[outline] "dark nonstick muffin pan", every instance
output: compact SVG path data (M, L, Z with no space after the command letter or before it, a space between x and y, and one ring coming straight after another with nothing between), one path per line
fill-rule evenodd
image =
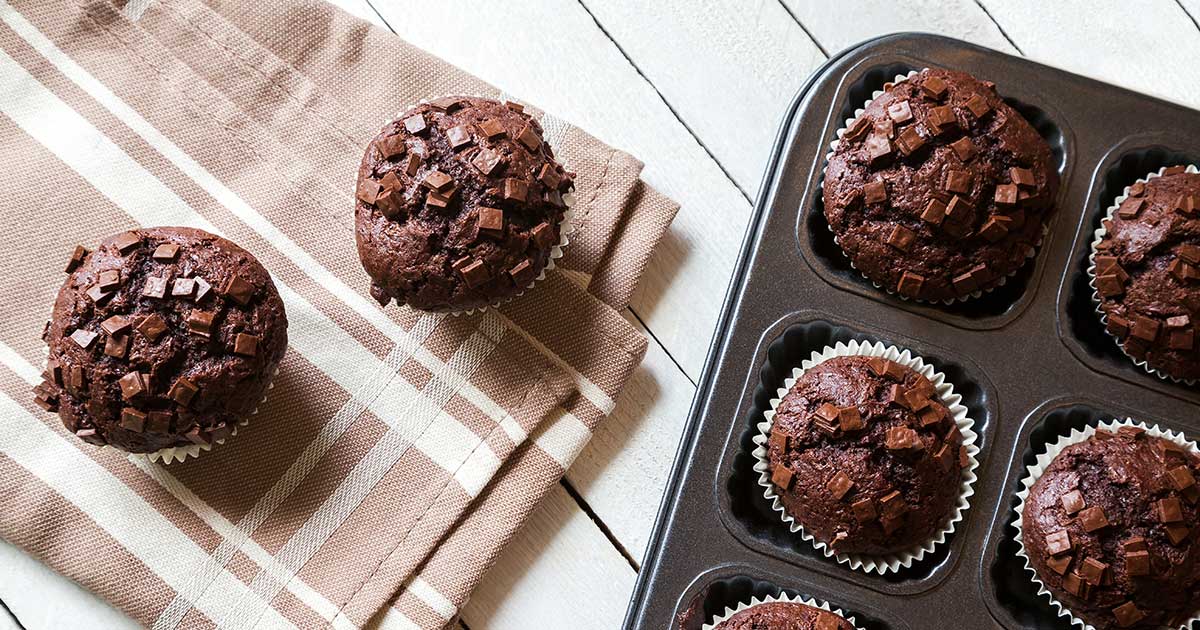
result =
M1165 165L1196 163L1200 152L1200 112L956 40L923 34L897 34L868 41L829 60L803 87L786 114L760 192L624 626L631 629L698 628L714 616L750 597L783 594L816 597L846 611L865 629L1069 629L1041 596L1014 551L1015 491L1025 468L1057 435L1110 418L1131 417L1200 438L1200 389L1167 382L1134 365L1102 329L1085 273L1092 234L1115 196L1138 178ZM945 306L913 303L884 293L859 275L837 247L824 219L820 188L825 156L838 128L877 90L897 75L931 66L958 69L997 83L1000 94L1035 126L1051 146L1063 183L1040 253L1003 287L971 301ZM791 370L815 350L850 339L880 341L913 350L944 372L962 395L980 436L980 466L970 509L947 542L910 567L882 576L853 570L821 555L786 526L763 497L753 468L752 437L771 396Z

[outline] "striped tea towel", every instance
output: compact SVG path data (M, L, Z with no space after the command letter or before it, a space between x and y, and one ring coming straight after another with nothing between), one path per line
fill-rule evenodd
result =
M368 140L400 106L442 94L498 94L494 88L322 2L181 0L0 0L0 293L0 536L106 598L129 616L151 628L389 627L434 629L448 625L505 543L583 447L645 352L646 340L619 314L678 206L639 181L640 162L546 115L547 139L577 174L576 211L579 227L556 270L524 296L500 308L457 318L377 306L353 245L353 187L357 166ZM32 402L46 352L39 337L72 247L130 227L186 224L222 234L252 251L272 273L288 310L290 348L266 404L239 435L197 459L168 466L81 443Z

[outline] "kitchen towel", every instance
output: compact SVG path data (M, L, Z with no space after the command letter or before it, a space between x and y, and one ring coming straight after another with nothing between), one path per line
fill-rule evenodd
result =
M576 174L576 230L558 266L532 290L505 305L464 316L428 314L373 302L353 244L353 189L357 165L370 138L403 105L446 94L500 95L496 89L374 27L319 1L231 2L212 0L0 0L0 224L6 245L0 249L0 535L107 600L150 628L378 627L436 629L450 624L498 553L587 442L645 353L647 341L620 313L678 206L640 181L640 161L547 114L540 114L548 141ZM46 352L39 337L72 248L124 228L185 224L220 233L253 252L271 272L287 307L290 347L270 394L249 426L209 453L171 466L82 443L32 401Z

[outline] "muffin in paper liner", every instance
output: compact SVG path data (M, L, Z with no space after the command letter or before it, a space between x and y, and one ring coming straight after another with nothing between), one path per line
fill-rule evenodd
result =
M752 454L755 459L754 470L760 474L759 485L764 488L763 496L771 501L773 510L779 513L792 532L797 532L827 558L831 557L853 569L869 573L886 574L910 567L945 541L963 518L963 514L969 507L969 499L974 493L973 485L977 479L975 471L979 465L978 435L974 431L974 420L967 415L969 411L944 374L910 351L878 342L872 344L855 340L848 343L838 342L832 347L827 346L821 351L815 351L795 369L769 402L771 409L764 412L764 421L757 424L758 434L753 437L753 442L757 445ZM772 483L768 460L767 444L776 409L783 398L805 371L832 358L841 356L882 357L910 368L929 379L958 427L967 451L969 464L961 469L961 488L954 510L944 525L930 540L905 551L877 556L861 554L844 554L838 553L806 531L786 510Z
M1079 429L1072 429L1068 435L1058 437L1054 442L1047 445L1046 452L1038 455L1034 464L1026 467L1026 474L1020 482L1021 487L1016 496L1019 502L1016 508L1016 519L1013 523L1016 533L1015 540L1019 546L1016 555L1024 561L1024 568L1031 574L1031 581L1038 587L1037 596L1046 598L1057 611L1058 616L1068 619L1071 624L1086 630L1095 630L1094 626L1073 615L1067 606L1058 600L1039 578L1026 551L1023 535L1023 518L1026 500L1032 488L1056 456L1069 446L1087 441L1100 429L1114 432L1123 427L1133 427L1142 429L1150 436L1169 440L1178 444L1194 454L1200 454L1195 442L1189 440L1181 433L1127 418L1123 421L1115 419ZM1182 623L1177 630L1200 628L1200 614Z
M824 171L840 143L841 139L853 123L861 116L874 100L882 95L895 84L906 81L921 72L913 70L906 74L896 75L893 81L884 84L884 89L873 91L871 97L864 102L862 107L856 108L853 115L845 120L843 126L836 131L836 139L830 142L829 150L826 154L819 187L823 191L825 182ZM933 301L911 298L881 285L860 271L860 275L877 289L904 300L919 303L939 303L947 306L979 298L1006 285L1009 279L1021 272L1025 265L1021 265L1009 274L999 279L997 284L987 289L981 289L951 300ZM1047 224L1043 224L1042 233L1037 243L1026 251L1026 263L1037 255L1037 252L1049 230ZM831 225L827 225L835 243L843 253L852 268L858 271L853 259L842 250L839 240Z
M1124 344L1108 330L1108 317L1102 308L1102 301L1096 285L1096 258L1099 246L1108 231L1105 225L1119 209L1120 205L1129 197L1130 190L1136 183L1144 184L1151 180L1162 176L1167 167L1162 167L1156 171L1148 174L1125 187L1121 195L1117 196L1108 208L1100 225L1093 233L1086 272L1092 293L1092 299L1105 331L1116 343L1123 353L1137 366L1147 372L1167 381L1193 386L1200 382L1194 379L1181 379L1173 376L1162 370L1150 366L1146 360L1139 360L1127 351ZM1196 166L1188 164L1185 168L1185 172L1194 174L1200 172Z
M556 260L562 258L564 250L570 242L570 237L578 227L575 218L575 190L573 186L570 191L561 195L566 207L558 224L560 232L559 242L553 246L546 264L538 275L522 289L506 297L492 302L487 305L444 312L452 316L471 315L489 308L496 308L523 295L546 277L547 272L556 268ZM524 103L506 93L495 96L489 96L478 94L461 94L443 95L425 99L403 107L382 124L386 126L401 120L407 112L419 105L428 104L441 98L454 97L463 97L485 99L520 105L524 108ZM538 122L543 126L543 141L551 146L561 146L561 141L569 126L566 122L548 113L543 113ZM570 173L569 163L557 152L554 158ZM405 308L412 308L402 304Z
M700 630L712 630L718 625L732 616L742 611L759 605L771 603L787 603L800 604L828 612L842 618L857 630L861 630L853 617L848 617L840 608L834 608L827 602L799 596L790 596L782 592L779 596L768 596L764 598L752 597L749 602L739 602L735 608L726 607L725 612L717 616L702 626Z
M131 457L143 457L152 462L162 461L162 463L168 465L176 461L183 462L190 458L198 458L202 452L206 452L212 449L213 444L224 444L227 440L223 439L210 443L170 447L149 453L125 453ZM230 438L237 435L239 427L249 426L250 417L258 413L258 405L248 416L239 420L231 430ZM267 390L259 404L260 407L266 400L274 386L274 379L280 369L277 365L272 373L272 379L268 384ZM106 444L100 447L102 449L115 448Z

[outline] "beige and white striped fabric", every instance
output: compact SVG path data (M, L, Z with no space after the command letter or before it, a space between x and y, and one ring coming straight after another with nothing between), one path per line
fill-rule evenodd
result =
M645 352L646 340L619 314L677 206L639 181L640 162L546 115L548 138L577 174L578 229L558 268L528 294L500 308L455 318L375 305L353 247L352 192L357 163L369 138L400 105L447 93L498 94L495 89L381 31L320 2L227 3L216 0L0 0L0 293L0 535L99 594L151 628L441 628L450 622L504 544L583 447ZM249 427L198 459L168 466L79 442L32 402L45 351L39 336L72 246L138 225L191 225L222 234L254 252L274 276L288 312L290 347L271 394Z

